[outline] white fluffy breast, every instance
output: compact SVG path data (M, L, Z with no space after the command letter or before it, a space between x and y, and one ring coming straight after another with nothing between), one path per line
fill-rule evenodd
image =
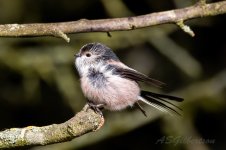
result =
M106 66L102 65L104 64L100 64L95 66L95 69L102 73L104 77L104 81L100 82L104 82L104 86L98 86L98 87L91 83L96 79L94 78L88 78L90 77L84 75L85 71L85 69L83 69L83 75L81 78L81 84L82 90L85 96L91 101L95 104L104 104L105 109L114 110L120 110L126 108L127 106L131 106L136 102L140 92L140 88L136 82L125 78L123 78L118 75L114 75L112 74L112 70L106 70Z

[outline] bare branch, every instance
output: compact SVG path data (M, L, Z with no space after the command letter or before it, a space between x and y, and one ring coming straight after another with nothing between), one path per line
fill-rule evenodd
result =
M226 1L219 2L208 4L202 3L202 5L194 5L190 7L155 13L132 17L109 19L89 20L83 19L76 21L69 22L51 23L24 24L12 24L0 25L0 36L5 37L31 36L55 36L62 37L68 41L70 39L65 35L69 33L93 32L105 32L126 30L130 30L147 27L160 24L172 23L176 23L179 21L183 20L183 21L195 18L201 17L212 16L226 13Z
M54 124L46 126L38 127L34 126L30 126L23 128L13 128L5 130L0 132L0 149L5 148L9 148L25 146L40 145L45 145L67 141L68 141L87 133L98 130L103 124L104 122L104 118L100 115L96 113L91 109L89 109L86 105L81 112L77 113L74 117L67 121L63 123L59 124Z

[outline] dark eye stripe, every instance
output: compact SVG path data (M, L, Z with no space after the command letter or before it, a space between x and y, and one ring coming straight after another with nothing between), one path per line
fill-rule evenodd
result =
M92 50L92 48L94 45L94 43L90 43L90 44L85 45L81 48L81 52L89 51L91 48Z

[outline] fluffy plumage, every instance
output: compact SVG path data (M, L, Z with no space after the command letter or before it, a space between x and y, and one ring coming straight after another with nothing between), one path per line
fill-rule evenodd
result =
M129 67L122 63L112 50L108 47L100 43L90 43L83 46L80 50L78 54L76 54L75 64L80 76L81 86L83 92L89 103L93 106L101 106L106 109L111 110L119 110L124 109L129 106L133 106L135 103L145 116L146 114L142 107L139 105L138 101L141 101L161 111L166 112L172 112L178 114L179 107L168 101L175 101L180 102L184 100L178 97L145 91L141 91L138 82L143 82L159 87L165 84L164 83L155 79L150 78L143 74Z

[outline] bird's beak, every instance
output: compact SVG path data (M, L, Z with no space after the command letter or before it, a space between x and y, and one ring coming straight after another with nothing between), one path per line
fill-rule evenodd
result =
M80 57L80 53L78 53L74 55L76 59L77 58Z

